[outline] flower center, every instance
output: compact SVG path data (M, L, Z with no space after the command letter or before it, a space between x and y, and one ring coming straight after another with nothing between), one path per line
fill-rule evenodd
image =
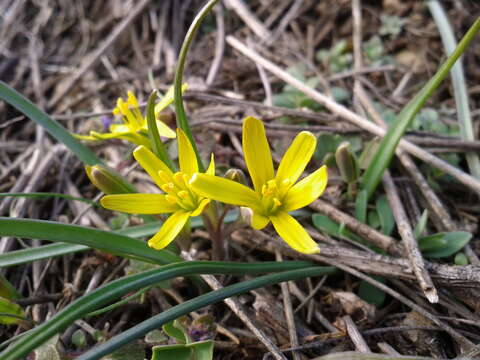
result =
M159 171L159 175L163 183L160 189L166 193L165 199L171 203L176 204L183 209L189 211L194 211L198 206L202 199L192 191L188 185L190 179L187 174L180 172L173 174L173 176L164 171Z
M282 205L283 199L285 195L290 187L290 180L286 179L279 183L274 178L262 186L261 197L261 201L263 213L266 216L275 214Z

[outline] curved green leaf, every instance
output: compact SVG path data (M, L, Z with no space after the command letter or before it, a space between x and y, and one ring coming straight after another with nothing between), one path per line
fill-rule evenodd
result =
M0 354L1 360L14 360L23 358L34 349L63 329L90 312L120 297L125 294L168 279L195 274L253 274L264 273L289 269L301 269L297 275L304 274L311 276L307 270L312 268L310 262L298 261L247 263L235 263L193 261L167 265L160 268L129 276L116 280L85 295L69 305L46 322L29 331L27 336L22 337L7 349ZM331 272L334 268L316 267L314 274ZM238 283L235 288L250 290L242 283ZM170 316L168 320L156 327L160 327L167 322L176 319ZM197 308L205 306L202 302ZM192 303L187 301L189 304L191 309ZM260 285L266 283L259 281ZM213 299L218 300L218 296Z
M327 274L336 271L331 267L316 267L308 267L296 270L287 271L259 277L224 287L224 288L202 295L184 302L169 309L127 330L104 343L90 350L86 353L77 358L77 360L90 360L99 359L103 356L128 343L143 336L150 331L158 328L168 322L208 305L216 303L230 297L247 292L254 289L281 282L299 279ZM5 358L5 360L13 360L13 358Z
M460 42L456 49L442 65L433 77L429 80L415 97L402 109L395 122L388 130L381 142L379 147L363 177L361 188L366 190L369 198L371 197L380 181L384 172L389 165L393 157L398 144L411 122L428 99L441 83L457 60L465 51L480 28L480 18L477 19Z
M102 162L92 151L75 138L61 125L25 97L9 86L2 81L0 81L0 98L4 100L28 117L46 129L50 134L67 147L84 163L90 165L94 165Z

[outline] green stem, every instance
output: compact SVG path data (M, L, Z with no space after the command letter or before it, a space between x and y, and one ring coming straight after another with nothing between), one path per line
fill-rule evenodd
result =
M277 283L327 274L333 272L335 268L315 266L268 275L263 276L231 285L215 291L202 295L173 307L125 331L106 342L94 348L77 358L77 360L95 360L114 351L124 345L143 336L147 333L162 326L164 324L201 308L218 302L230 297L250 291L254 289Z
M148 100L147 105L146 112L146 116L148 128L148 133L151 145L153 151L172 171L176 171L173 163L160 138L159 132L157 126L155 114L155 101L158 95L157 91L153 90Z
M49 320L37 327L26 336L21 338L7 349L0 354L1 360L13 360L25 358L29 353L66 327L96 309L107 304L125 294L168 279L195 274L230 274L234 275L255 274L296 269L301 269L298 275L311 276L307 270L312 268L312 264L308 262L291 261L279 262L241 263L230 263L195 261L167 265L160 268L129 276L116 280L85 295L69 305ZM205 306L202 301L194 302L204 296L185 302L189 304L187 313L191 311L192 307L196 309L195 303L199 304L198 308ZM330 272L333 268L314 267L319 272ZM250 290L250 288L244 286L243 282L234 285L236 289L240 288ZM254 282L260 286L265 286L265 282Z
M196 16L191 25L187 33L180 52L175 75L174 88L174 99L177 122L177 126L183 130L191 142L195 152L199 166L200 172L205 172L205 168L199 154L198 149L187 120L183 104L182 91L182 84L184 68L188 51L194 36L199 28L205 17L219 0L209 0Z

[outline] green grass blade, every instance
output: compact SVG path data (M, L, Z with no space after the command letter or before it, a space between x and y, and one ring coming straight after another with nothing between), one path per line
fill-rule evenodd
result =
M256 274L287 270L300 269L299 274L308 269L312 269L311 263L302 261L269 262L253 263L234 263L194 261L167 265L160 268L118 279L85 295L66 307L48 321L29 331L28 336L22 337L10 347L0 354L0 358L4 360L11 360L23 358L34 349L75 321L85 316L92 311L113 301L126 294L172 278L197 274L230 274L235 275ZM331 272L334 268L315 267L315 274ZM245 288L239 283L236 287Z
M54 244L44 245L40 247L18 250L2 254L0 254L0 268L4 267L13 266L40 260L87 250L91 249L91 247L81 245L60 243L58 244ZM151 236L157 232L161 226L161 222L156 221L147 224L130 227L116 231L114 233L134 238L138 238ZM233 222L238 216L238 211L230 211L224 219L225 223ZM191 228L198 228L203 226L203 221L201 217L194 217L191 221Z
M83 145L80 141L75 138L62 126L29 100L0 80L0 98L4 100L28 117L46 129L50 134L67 147L84 163L90 165L101 163L101 160L89 149Z
M254 289L281 282L331 273L334 269L330 267L319 267L317 266L294 270L263 276L231 285L219 290L213 291L182 303L131 328L119 335L85 353L78 358L80 360L87 360L100 359L101 357L114 351L120 347L144 335L153 329L158 328L167 323L173 320L205 306L213 304L227 298L247 292Z
M88 247L83 245L65 244L51 244L38 247L19 250L6 253L0 255L0 268L18 265L31 262L55 257L91 249Z
M91 360L98 359L114 351L120 347L130 342L143 336L150 331L161 327L162 325L198 309L218 302L230 297L244 293L252 290L258 288L277 283L331 273L336 270L331 267L323 267L315 266L272 274L259 277L222 288L197 297L175 306L125 331L77 358L77 360ZM11 360L7 357L6 360Z
M389 165L394 155L397 145L415 116L446 76L456 61L464 52L480 28L480 18L477 19L460 42L456 49L442 65L437 72L411 101L403 108L394 124L389 128L362 179L361 188L366 190L369 199L374 192L382 177L384 172Z
M462 62L460 58L452 68L451 72L454 95L457 111L461 137L463 140L474 141L475 137L470 110L467 89ZM438 0L431 0L426 3L436 24L442 39L443 45L447 54L452 54L457 45L452 27L443 8ZM472 152L466 154L467 162L471 173L475 178L480 179L480 160L478 154Z
M183 261L180 257L167 250L155 250L150 248L144 243L127 236L119 234L81 226L64 224L56 222L40 220L20 219L15 219L4 217L0 217L0 236L11 236L34 239L39 239L86 246L121 256L158 264L166 264L174 262Z

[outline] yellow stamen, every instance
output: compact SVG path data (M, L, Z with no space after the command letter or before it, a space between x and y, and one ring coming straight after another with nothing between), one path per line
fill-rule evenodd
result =
M161 189L166 193L168 193L174 190L174 186L175 187L173 183L169 182L170 183L166 183L161 186Z
M169 183L173 180L171 178L165 171L161 170L158 173L158 174L161 180L165 183Z
M189 193L187 191L183 190L182 190L177 193L177 194L179 198L183 199L187 199L189 197Z
M165 194L165 199L172 204L177 204L179 200L175 195L167 194L166 196Z

